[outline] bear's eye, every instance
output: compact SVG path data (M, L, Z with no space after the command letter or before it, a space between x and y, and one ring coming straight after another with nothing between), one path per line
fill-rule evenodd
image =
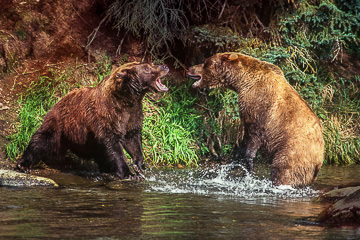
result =
M151 72L150 68L147 66L144 67L144 72L149 73Z
M206 60L204 63L204 68L207 68L211 65L211 61L210 60Z

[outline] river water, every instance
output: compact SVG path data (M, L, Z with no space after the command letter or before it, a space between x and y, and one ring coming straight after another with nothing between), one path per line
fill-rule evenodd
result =
M338 167L323 167L315 184L308 188L296 189L286 186L275 187L267 179L267 169L259 170L258 176L244 175L241 167L236 169L229 165L217 166L196 169L151 169L146 171L147 180L143 182L119 181L107 183L97 180L83 178L69 174L59 174L53 177L62 186L58 188L34 188L30 189L12 188L0 188L0 239L96 239L100 240L123 239L360 239L360 228L329 228L318 224L315 219L321 211L326 208L327 204L315 201L322 189L345 184L360 183L360 166Z

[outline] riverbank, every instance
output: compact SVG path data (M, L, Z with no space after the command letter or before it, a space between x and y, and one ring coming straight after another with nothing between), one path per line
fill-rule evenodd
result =
M34 1L5 1L0 17L0 159L11 158L13 162L19 157L27 144L31 135L37 128L47 110L61 97L74 88L96 85L108 74L112 67L134 60L151 60L155 62L167 62L175 76L168 79L171 93L155 97L151 96L144 101L145 118L144 127L144 148L148 165L193 166L208 159L222 161L231 156L231 150L242 138L242 127L238 112L237 95L230 91L215 90L204 93L191 89L191 82L184 77L184 71L173 58L154 58L147 50L146 35L143 39L131 34L131 29L126 33L113 31L111 24L101 24L107 5L102 1L69 1L65 4L50 0L40 2ZM360 103L358 95L360 84L359 71L360 62L354 44L358 43L356 13L346 11L346 5L326 1L307 5L301 0L298 6L293 2L286 1L286 5L291 11L281 11L280 15L271 16L275 22L267 26L273 34L264 39L264 31L255 26L256 34L249 36L234 29L205 24L191 29L194 39L190 39L185 45L171 45L178 59L189 65L201 62L204 58L214 52L227 51L239 51L278 65L284 72L287 79L310 105L322 121L326 146L324 164L350 164L359 162L360 144L360 134L359 121ZM222 16L226 19L226 8L253 12L254 9L261 9L260 0L247 7L238 5L236 9L226 3L215 6L221 10L225 6L225 12ZM329 34L327 20L333 11L337 12L334 27ZM353 32L337 35L343 26L354 26ZM270 18L265 14L259 14L260 21ZM321 42L311 43L317 36L321 36ZM307 15L307 7L311 6L314 11ZM90 35L95 37L89 46L88 39ZM237 13L233 13L230 19L235 21ZM292 32L300 32L300 35L293 36ZM96 36L91 34L94 30L98 30ZM303 17L305 22L296 22ZM312 29L309 33L303 29ZM321 51L330 47L330 51ZM248 20L255 18L252 14ZM312 19L320 19L314 23ZM305 36L313 36L309 40ZM272 8L280 7L274 4Z

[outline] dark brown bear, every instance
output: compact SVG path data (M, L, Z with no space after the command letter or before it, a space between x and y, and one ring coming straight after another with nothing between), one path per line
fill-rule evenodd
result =
M281 70L275 65L242 54L229 52L216 54L208 59L202 64L191 67L188 72L188 76L196 80L192 87L207 87L211 88L224 87L237 91L240 114L244 124L244 137L239 151L235 151L235 158L244 158L248 165L248 170L253 171L253 160L260 147L272 161L271 177L274 183L297 186L307 185L314 181L322 165L324 150L324 144L321 123L309 106L286 80Z
M41 161L50 166L57 166L61 165L68 150L83 158L92 158L98 164L100 171L116 175L122 179L132 176L124 156L123 148L129 153L133 160L134 169L138 175L142 175L143 154L142 149L142 124L143 120L142 99L147 92L161 92L169 90L159 80L169 72L167 65L155 65L144 63L133 62L123 65L115 70L96 87L78 89L71 92L63 98L48 112L43 121L42 125L32 137L29 144L17 166L21 170L26 170L34 166Z

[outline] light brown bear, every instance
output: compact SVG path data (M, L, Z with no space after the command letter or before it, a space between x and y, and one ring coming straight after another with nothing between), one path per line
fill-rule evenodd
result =
M192 86L196 88L213 88L224 87L237 91L240 115L244 124L244 137L240 149L234 156L244 158L248 165L248 170L253 171L253 160L260 147L272 161L271 178L276 185L306 186L314 181L323 163L324 145L321 122L305 101L287 81L282 71L277 66L240 53L227 52L216 54L209 58L202 64L191 67L187 73L190 78L197 80Z

